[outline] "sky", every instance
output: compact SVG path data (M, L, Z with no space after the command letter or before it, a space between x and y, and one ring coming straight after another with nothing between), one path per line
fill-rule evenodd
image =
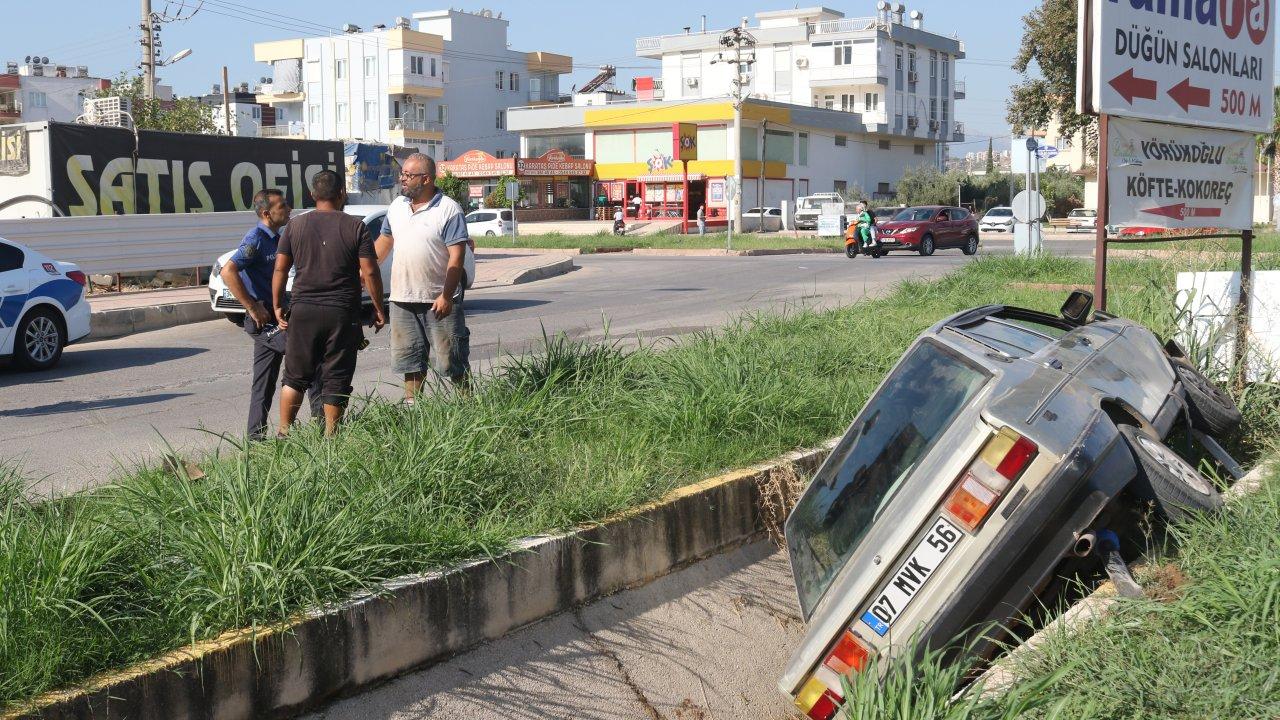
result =
M227 65L231 84L257 83L271 68L253 61L254 42L325 34L323 27L337 33L345 22L367 28L377 23L392 24L393 17L446 7L443 3L378 0L274 0L152 0L153 11L186 16L198 5L194 16L163 25L162 42L166 56L189 47L193 55L159 71L160 78L180 95L206 94L221 80L221 67ZM492 9L511 21L508 40L514 50L542 50L574 56L575 71L562 88L587 81L600 63L617 65L622 87L630 87L629 77L659 73L654 61L634 56L635 37L680 33L685 25L699 28L701 10L684 0L652 0L630 4L549 0L510 2L490 0L461 7L467 10ZM967 82L967 98L957 102L956 118L966 124L966 142L952 145L951 155L986 149L987 138L995 135L997 149L1008 147L1005 101L1018 76L1009 67L1020 43L1021 17L1035 6L1034 0L918 0L906 3L909 10L923 11L925 29L964 40L968 57L957 63L956 78ZM87 65L95 77L114 77L123 71L138 72L140 8L139 0L64 0L53 5L6 0L6 34L0 59L21 61L28 55L48 56L53 64ZM743 13L787 8L787 1L753 4L718 2L705 4L709 30L736 25ZM825 3L851 18L874 15L875 0ZM55 11L64 19L50 22ZM12 39L21 32L21 45Z

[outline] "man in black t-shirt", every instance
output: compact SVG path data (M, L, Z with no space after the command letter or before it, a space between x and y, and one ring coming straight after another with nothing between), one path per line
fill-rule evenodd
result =
M272 288L280 328L288 328L281 406L280 434L286 434L298 411L305 392L315 379L317 367L321 368L321 388L327 435L333 435L352 390L351 384L362 334L360 328L361 283L373 302L375 332L384 327L383 288L372 237L361 219L343 212L347 197L338 174L325 169L314 176L311 189L317 209L293 220L284 230L278 248ZM284 304L289 271L297 267L287 309Z

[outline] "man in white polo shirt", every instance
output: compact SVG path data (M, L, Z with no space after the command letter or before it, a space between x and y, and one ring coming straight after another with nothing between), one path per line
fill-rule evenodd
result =
M391 348L393 355L393 371L403 374L406 402L412 403L421 391L428 369L463 387L468 381L469 336L462 305L465 252L469 238L462 209L453 199L438 191L434 183L436 168L434 159L416 152L404 161L400 175L401 193L389 206L376 247L379 263L395 249L392 265L390 299Z

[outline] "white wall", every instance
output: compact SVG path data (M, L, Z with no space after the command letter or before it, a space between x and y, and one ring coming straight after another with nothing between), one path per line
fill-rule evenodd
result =
M99 87L99 80L94 78L64 78L41 76L21 75L19 81L18 99L23 103L22 122L29 122L49 120L70 122L83 113L83 98L87 96L92 97ZM43 94L45 107L38 107L32 101L32 92Z

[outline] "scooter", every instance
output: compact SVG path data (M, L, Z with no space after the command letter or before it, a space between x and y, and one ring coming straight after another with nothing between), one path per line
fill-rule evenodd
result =
M860 241L857 224L848 226L845 235L845 248L846 256L851 259L856 258L859 254L868 255L874 259L878 259L883 253L883 249L877 237L874 225L870 226L871 241L865 245Z
M625 220L615 220L613 224L613 234L616 236L621 236L625 235L626 229Z

